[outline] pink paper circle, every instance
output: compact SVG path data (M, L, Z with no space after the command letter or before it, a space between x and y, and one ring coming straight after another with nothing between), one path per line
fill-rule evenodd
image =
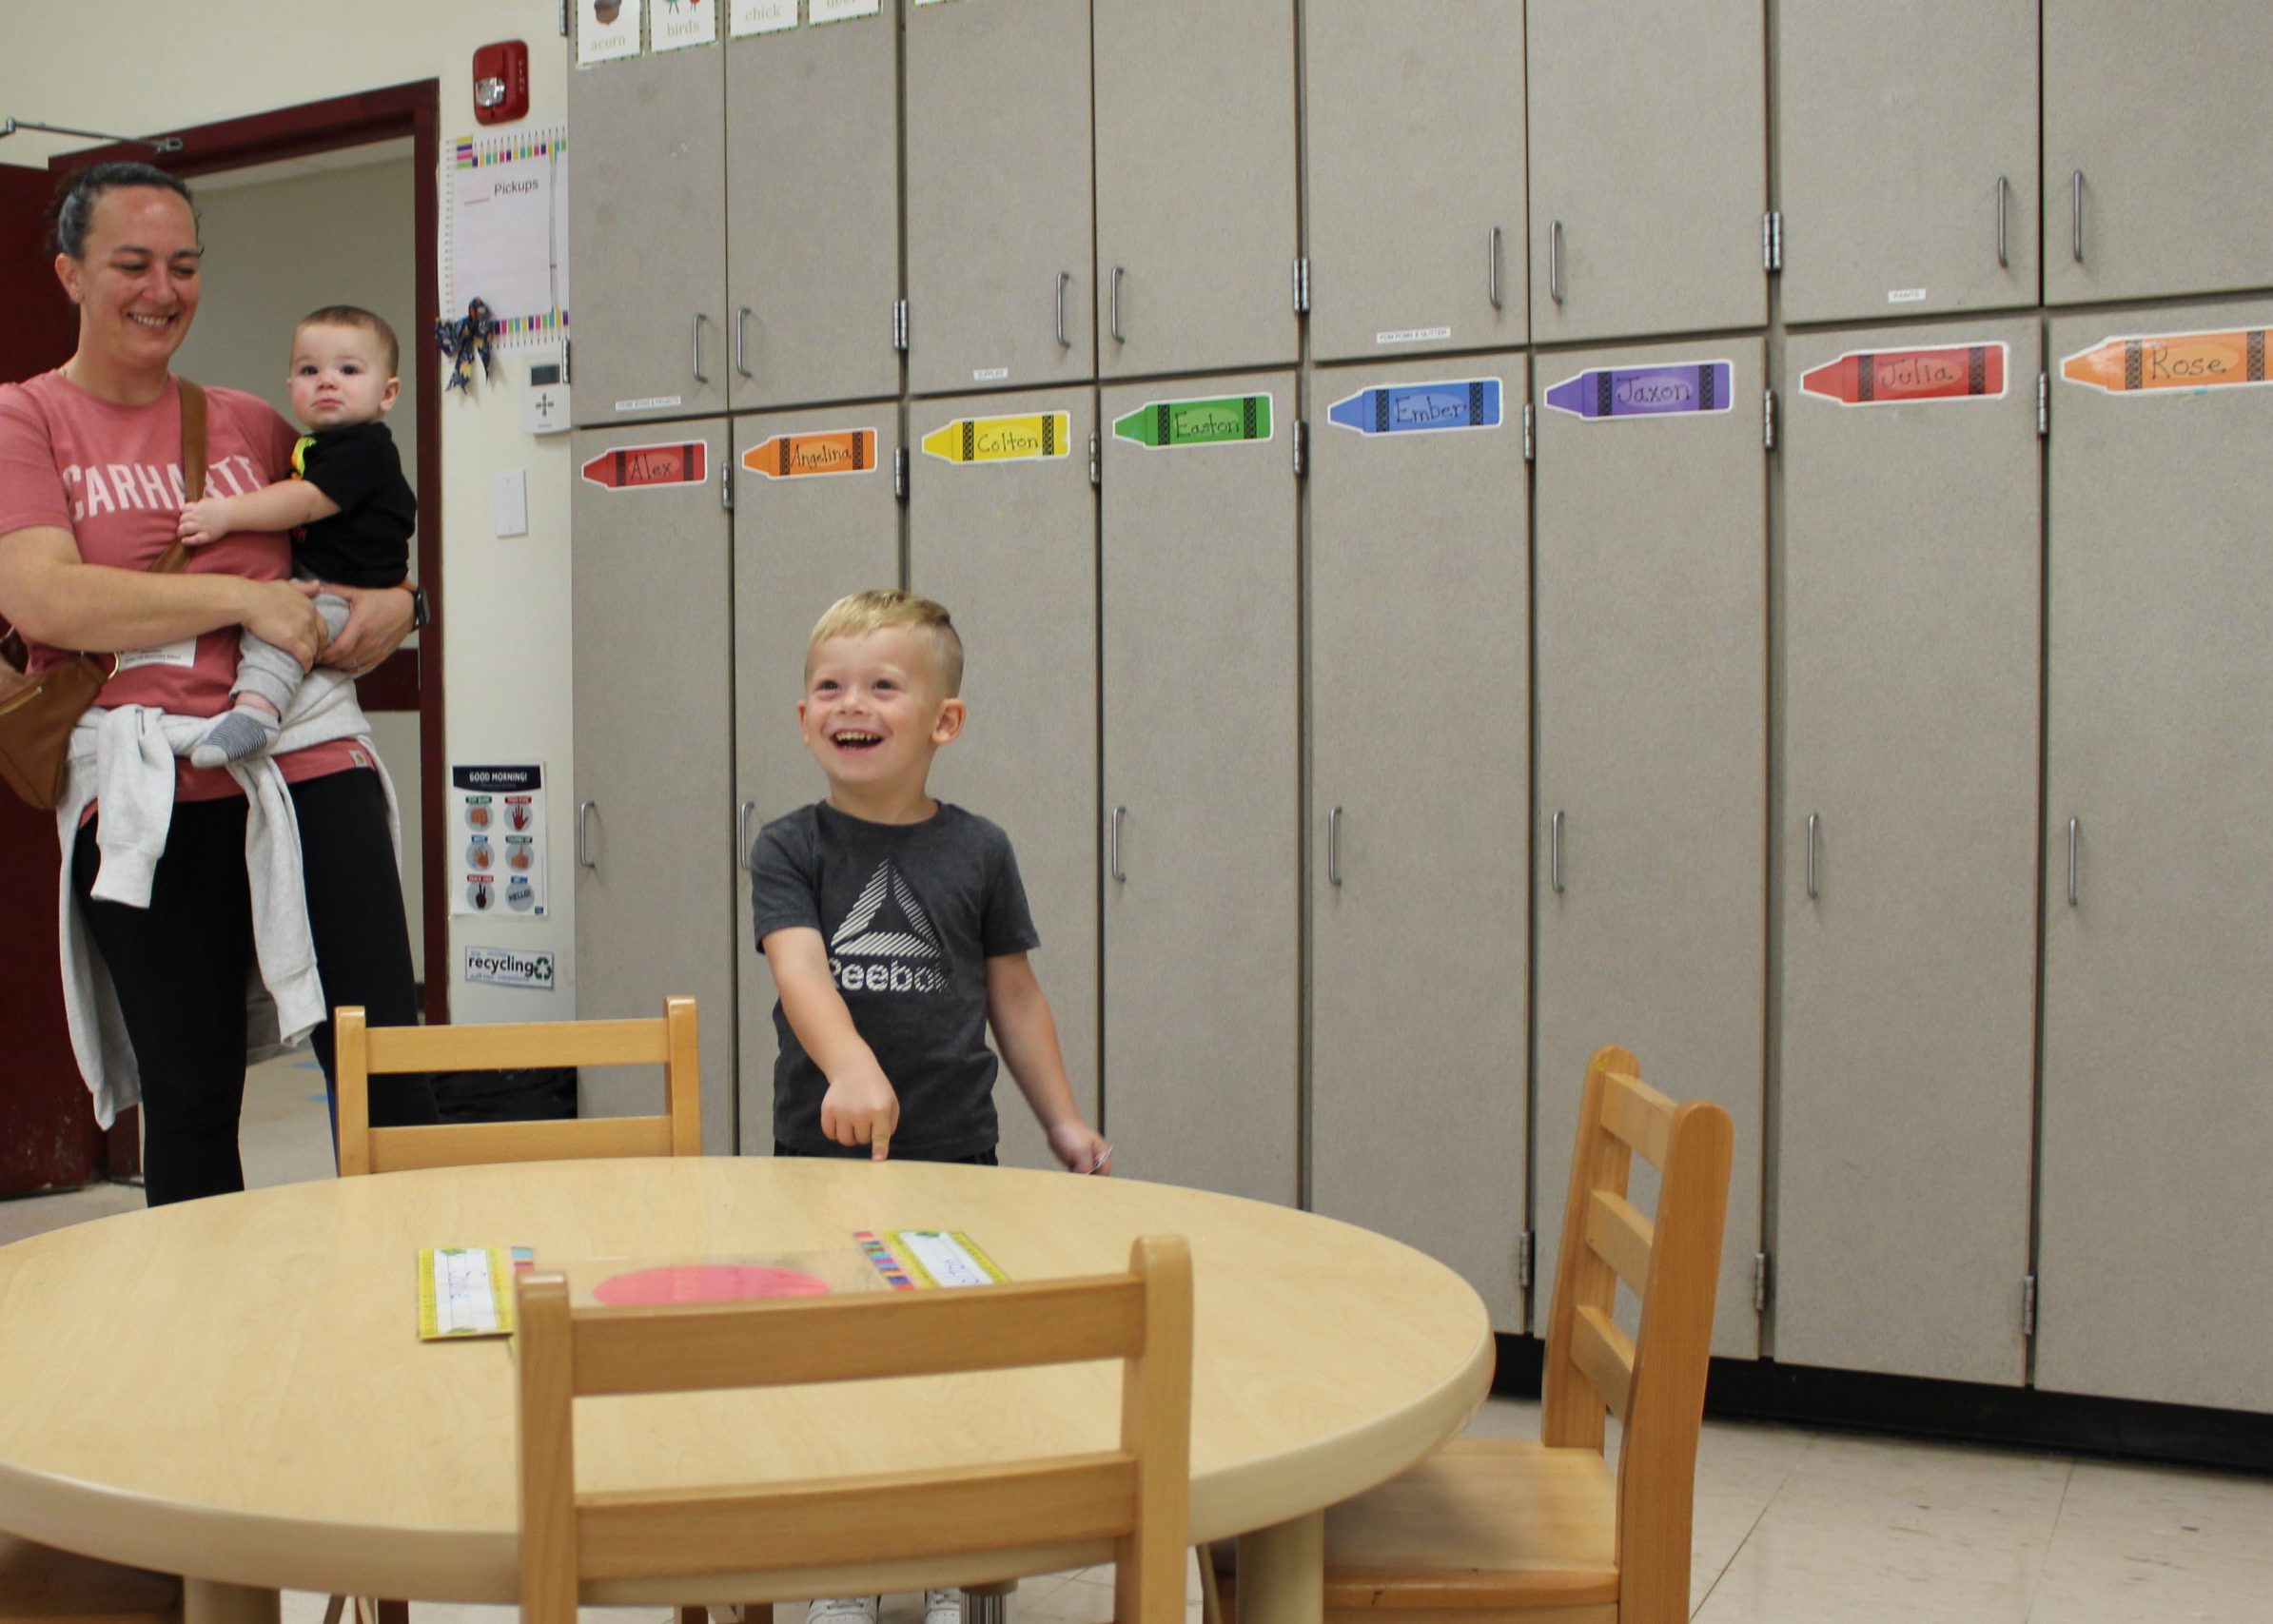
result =
M659 1267L617 1276L599 1283L595 1290L596 1301L608 1305L643 1305L826 1295L831 1289L825 1281L801 1271L768 1265L700 1264Z

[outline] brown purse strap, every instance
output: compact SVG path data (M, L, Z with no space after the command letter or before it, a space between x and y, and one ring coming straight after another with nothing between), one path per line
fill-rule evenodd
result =
M207 402L204 389L186 379L176 378L181 405L183 469L186 502L194 502L204 497L207 468ZM189 553L186 544L177 539L148 567L154 574L178 572Z

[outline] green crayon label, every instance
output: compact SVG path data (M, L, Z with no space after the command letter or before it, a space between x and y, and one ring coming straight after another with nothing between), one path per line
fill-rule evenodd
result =
M1151 402L1122 417L1113 425L1116 438L1151 448L1172 448L1271 440L1272 436L1271 395L1260 395Z

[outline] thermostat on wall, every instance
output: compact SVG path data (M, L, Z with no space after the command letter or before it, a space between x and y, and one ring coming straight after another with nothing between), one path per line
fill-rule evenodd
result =
M550 359L532 361L529 369L529 389L524 398L524 428L533 435L544 435L564 432L571 426L569 387L564 379L564 366L558 356Z

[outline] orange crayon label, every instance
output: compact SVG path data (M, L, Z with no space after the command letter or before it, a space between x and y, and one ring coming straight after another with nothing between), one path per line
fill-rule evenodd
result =
M2118 394L2168 389L2194 390L2266 383L2266 327L2232 330L2110 337L2064 360L2061 370L2064 380Z
M741 459L742 467L769 479L872 472L876 466L876 430L864 428L854 430L779 435L745 451Z

